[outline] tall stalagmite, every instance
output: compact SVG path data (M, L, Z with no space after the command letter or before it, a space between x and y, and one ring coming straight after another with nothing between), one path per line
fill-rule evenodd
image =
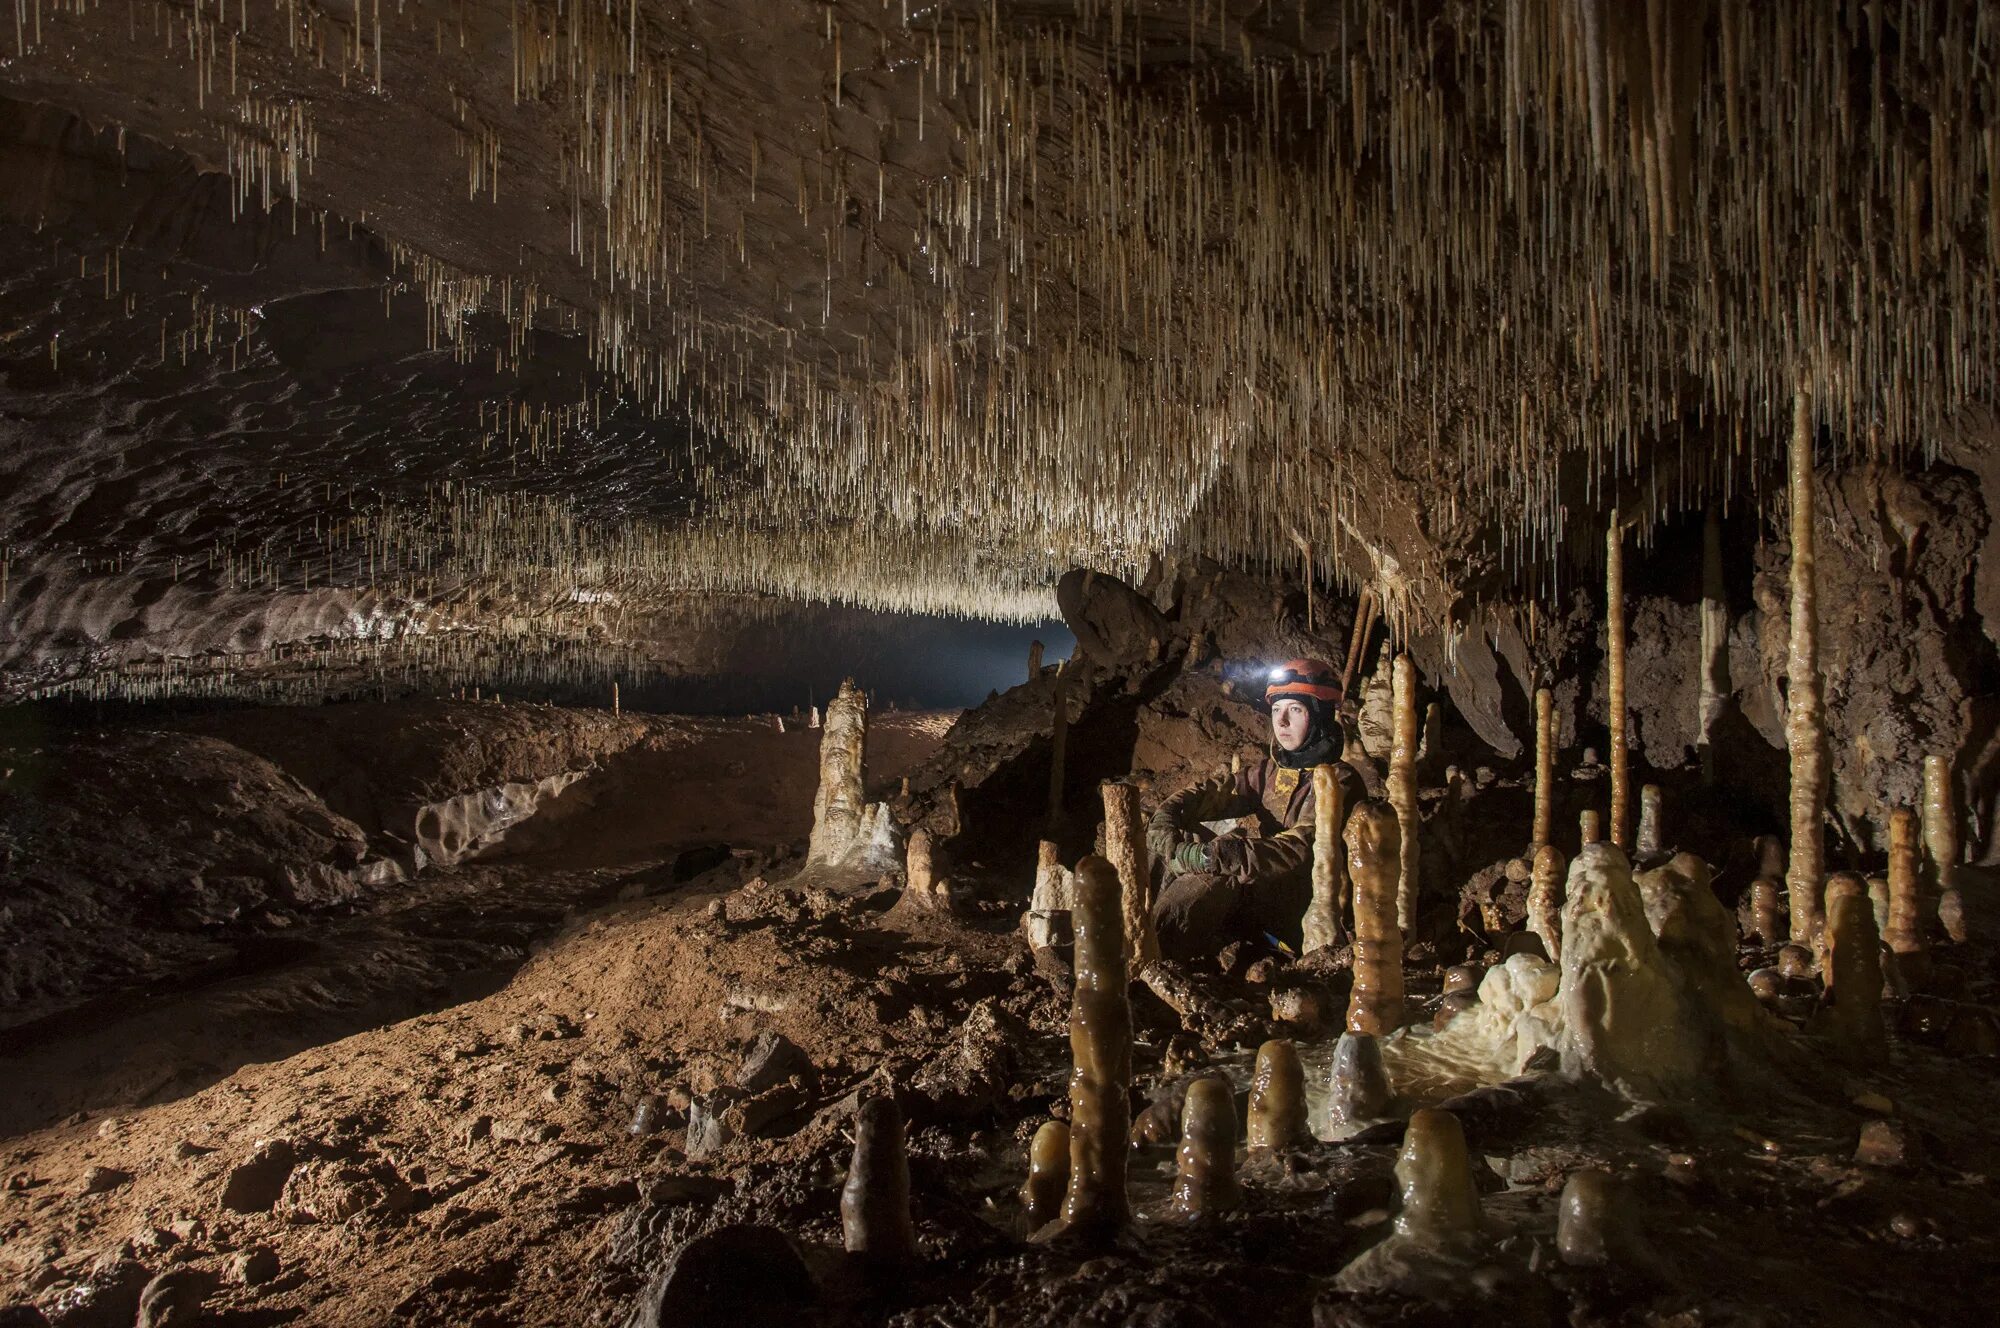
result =
M1315 805L1311 900L1302 919L1303 952L1309 954L1334 946L1341 935L1341 918L1345 887L1340 831L1344 811L1341 787L1329 765L1318 765L1312 771Z
M1606 613L1607 719L1609 731L1610 799L1608 821L1611 843L1628 853L1632 851L1630 797L1629 748L1627 729L1625 576L1624 571L1624 534L1620 510L1613 507L1606 537Z
M1542 686L1535 693L1536 719L1536 757L1531 850L1536 850L1552 842L1554 806L1554 772L1556 740L1556 728L1552 689Z
M1888 915L1882 938L1893 956L1899 979L1906 988L1923 986L1929 977L1929 958L1924 928L1926 916L1935 912L1935 901L1924 898L1919 816L1908 808L1896 808L1891 814L1889 829L1888 872Z
M1129 1132L1132 1037L1121 888L1116 869L1102 857L1090 856L1078 863L1074 888L1075 974L1070 1030L1073 1064L1070 1082L1071 1114L1071 1169L1064 1215L1072 1228L1103 1230L1123 1226L1130 1216L1126 1188L1126 1152Z
M1105 854L1117 872L1121 885L1123 922L1132 974L1160 957L1151 906L1150 885L1151 867L1137 786L1121 781L1108 781L1101 786L1105 834Z
M833 863L846 855L859 839L864 811L863 773L866 726L866 697L851 677L844 681L825 713L820 748L820 777L814 805L814 821L809 840L808 861L817 864Z
M1857 1063L1879 1063L1887 1054L1887 1039L1881 1009L1883 979L1879 938L1864 880L1854 874L1842 872L1830 879L1827 886L1823 968L1831 1003L1823 1012L1820 1026L1831 1035L1842 1056Z
M1786 691L1786 739L1790 762L1790 845L1786 879L1790 902L1791 939L1808 945L1822 920L1820 897L1824 881L1824 817L1829 785L1828 752L1818 651L1812 441L1809 393L1802 387L1795 392L1788 474L1791 509L1791 609Z
M1403 1020L1402 934L1397 922L1397 888L1401 833L1397 813L1387 802L1371 799L1359 803L1348 819L1344 835L1348 851L1348 874L1352 887L1355 930L1353 976L1346 1026L1348 1031L1379 1036L1395 1031Z
M1928 890L1936 899L1940 924L1952 941L1962 942L1968 939L1962 873L1959 868L1960 840L1949 760L1934 753L1925 757L1923 772L1923 831L1927 860Z
M1416 759L1418 743L1415 667L1406 653L1395 657L1392 674L1393 733L1391 756L1386 784L1386 798L1397 814L1400 838L1396 890L1396 914L1398 926L1405 931L1414 926L1418 885L1418 832L1420 828L1416 786Z
M1562 853L1552 844L1544 844L1536 852L1531 865L1531 882L1526 904L1528 928L1542 941L1547 958L1553 962L1560 962L1562 950L1563 875L1565 863Z
M1696 744L1704 784L1713 783L1715 776L1714 738L1732 689L1728 653L1729 618L1724 578L1720 519L1717 507L1710 505L1704 521L1699 682L1696 723Z

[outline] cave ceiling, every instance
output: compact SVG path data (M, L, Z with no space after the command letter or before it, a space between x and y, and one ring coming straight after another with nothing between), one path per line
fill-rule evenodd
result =
M1799 393L1830 456L1924 460L1995 399L1995 254L2000 252L2000 17L1979 3L1616 4L1601 0L911 4L901 0L389 0L110 4L22 0L0 56L0 506L11 666L133 635L187 647L271 640L270 602L291 596L304 635L375 620L546 621L692 595L785 596L1018 620L1048 612L1054 578L1075 564L1129 573L1199 557L1378 588L1403 623L1447 627L1482 602L1547 595L1589 561L1613 508L1640 527L1705 502L1757 503L1773 488Z

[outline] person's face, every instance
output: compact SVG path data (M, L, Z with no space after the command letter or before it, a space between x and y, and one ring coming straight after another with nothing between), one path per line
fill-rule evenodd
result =
M1271 713L1272 730L1277 745L1284 751L1296 751L1306 742L1311 726L1310 710L1301 702L1290 698L1281 698L1274 703Z

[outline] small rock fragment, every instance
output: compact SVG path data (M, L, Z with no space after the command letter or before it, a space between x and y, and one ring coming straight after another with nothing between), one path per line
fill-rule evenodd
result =
M1916 1144L1914 1135L1906 1123L1892 1119L1875 1119L1862 1124L1854 1159L1858 1164L1887 1168L1902 1168L1912 1165L1916 1158Z
M262 1285L276 1277L280 1269L279 1256L268 1247L259 1245L237 1252L228 1263L228 1277L231 1282L248 1287Z
M276 1203L297 1160L296 1151L287 1140L278 1139L259 1142L248 1159L231 1170L225 1180L220 1200L221 1207L229 1211L246 1214L269 1212Z

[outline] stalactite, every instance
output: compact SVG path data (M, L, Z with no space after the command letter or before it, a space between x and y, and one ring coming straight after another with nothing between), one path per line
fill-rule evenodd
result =
M1526 903L1528 928L1542 941L1546 957L1553 962L1560 962L1562 949L1561 920L1563 900L1562 889L1565 864L1562 853L1553 844L1545 844L1536 850L1531 867L1531 884Z
M1704 785L1713 785L1715 778L1714 738L1732 689L1729 668L1728 642L1729 620L1722 561L1721 523L1718 509L1712 505L1706 510L1703 539L1702 596L1700 611L1700 641L1699 688L1696 719L1697 751Z
M1047 811L1047 823L1052 827L1060 823L1063 815L1063 807L1070 685L1078 665L1074 658L1059 667L1053 691L1050 768Z

